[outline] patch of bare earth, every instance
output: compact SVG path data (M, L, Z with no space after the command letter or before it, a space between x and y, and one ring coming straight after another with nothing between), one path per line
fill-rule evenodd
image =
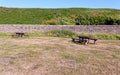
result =
M32 38L0 38L0 75L119 75L120 73L120 41L118 40L99 40L98 39L97 44L90 44L86 45L76 44L72 42L70 38L66 38L48 37L34 37Z

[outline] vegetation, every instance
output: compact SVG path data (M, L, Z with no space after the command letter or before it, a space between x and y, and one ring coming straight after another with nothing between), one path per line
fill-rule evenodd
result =
M120 67L120 63L119 65L120 59L120 40L100 40L94 45L95 44L82 45L76 44L72 42L71 43L71 38L67 38L49 37L39 37L19 38L12 38L6 37L4 38L0 38L0 75L39 75L37 74L44 75L119 75L120 73L119 69Z
M49 9L33 8L8 8L0 7L0 24L38 24L55 25L76 25L74 24L79 25L96 25L100 24L101 25L106 24L115 25L119 25L120 23L120 10L114 9L98 9L82 8L70 8L66 9L68 8L54 9Z
M27 32L26 34L30 36L28 37L41 37L42 36L47 37L45 36L52 37L60 37L64 38L62 37L67 38L74 38L78 36L78 35L89 36L96 38L100 40L120 40L120 34L110 33L96 33L92 34L88 33L80 33L74 32L67 30L51 30L53 31L41 32ZM12 37L10 35L14 33L0 33L0 37Z
M74 32L67 30L52 30L54 31L45 32L46 35L56 37L65 37L69 38L76 37L78 34Z
M85 16L87 17L83 16L77 16L79 17L75 19L76 21L76 25L120 25L120 20L119 19L115 19L110 17L104 16Z

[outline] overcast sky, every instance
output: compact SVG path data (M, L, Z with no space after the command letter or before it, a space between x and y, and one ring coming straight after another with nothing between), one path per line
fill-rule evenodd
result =
M89 8L111 8L120 9L120 0L0 0L0 6L4 7L8 7L21 8L69 8L76 7L80 8L78 7Z

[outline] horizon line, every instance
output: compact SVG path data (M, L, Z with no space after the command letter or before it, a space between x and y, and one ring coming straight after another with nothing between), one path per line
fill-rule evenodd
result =
M26 8L30 9L28 8L34 8L47 9L65 9L76 8L80 8L93 9L115 9L120 10L120 9L116 8L108 8L104 7L106 8L100 7L12 7L0 6L0 8L18 8L23 9L21 8L25 9L23 8L28 9Z

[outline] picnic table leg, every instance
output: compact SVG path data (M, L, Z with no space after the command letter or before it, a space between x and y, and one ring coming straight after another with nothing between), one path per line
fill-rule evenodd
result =
M86 46L88 44L86 40L84 43Z
M72 41L75 42L75 38L72 38Z
M94 44L96 44L96 41L98 40L94 40Z
M87 42L88 45L90 40L90 39L88 39Z
M79 38L79 43L83 42L81 41L83 40Z

